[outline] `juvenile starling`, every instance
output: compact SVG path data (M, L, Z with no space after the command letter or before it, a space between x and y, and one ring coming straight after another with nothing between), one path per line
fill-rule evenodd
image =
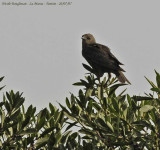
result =
M108 47L101 44L96 43L96 41L93 35L91 34L84 34L82 37L82 54L83 56L92 67L95 71L96 69L96 75L98 78L102 77L105 72L107 72L109 76L109 78L111 77L111 73L114 73L120 82L123 83L127 82L127 83L131 84L128 80L124 75L122 72L126 72L118 65L123 65L110 51L110 50Z

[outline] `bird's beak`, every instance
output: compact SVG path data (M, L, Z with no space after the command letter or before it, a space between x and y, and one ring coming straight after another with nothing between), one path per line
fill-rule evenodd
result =
M86 37L82 36L81 39L86 40Z

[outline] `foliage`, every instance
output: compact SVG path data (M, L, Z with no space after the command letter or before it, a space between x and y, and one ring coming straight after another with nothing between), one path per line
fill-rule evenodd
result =
M70 98L66 98L66 107L59 103L61 110L58 109L50 103L49 108L45 108L36 114L36 108L31 105L25 110L25 108L23 104L25 100L21 93L12 91L4 93L3 99L0 103L0 149L29 149L34 149L75 150L109 150L120 149L124 150L129 149L135 149L139 150L146 149L153 149L160 150L160 74L155 71L156 75L156 84L146 78L151 86L151 93L140 96L130 96L129 94L125 94L126 90L125 88L121 93L116 92L118 88L126 84L119 84L115 77L108 81L105 76L101 81L94 76L94 70L83 63L84 68L88 70L89 74L82 80L81 78L80 82L74 83L75 86L79 86L83 87L78 91L78 96L71 94ZM2 82L3 77L0 80Z
M80 89L77 97L72 94L70 100L66 99L67 109L63 107L62 108L68 118L73 121L80 126L79 132L82 134L82 140L93 148L90 149L155 149L160 149L160 85L160 74L156 71L156 78L157 86L153 82L146 78L152 87L151 90L154 94L145 94L145 96L129 96L129 94L124 94L125 90L120 93L121 94L116 94L116 90L121 86L123 86L126 84L119 84L115 78L107 82L105 76L102 81L95 79L94 75L90 74L86 76L86 80L81 80L73 85L79 86L83 86L84 90ZM83 65L89 72L93 71L89 67L89 66Z
M24 100L25 100L19 92L15 93L12 91L10 92L5 92L7 93L3 96L3 100L0 104L0 114L1 118L0 127L0 147L6 150L15 149L21 149L23 150L28 149L32 150L33 149L39 149L43 147L43 149L65 149L66 141L70 142L70 138L69 140L68 137L71 133L71 131L63 132L62 134L62 130L67 119L64 116L63 112L58 110L57 108L50 103L49 106L49 110L46 108L42 110L37 114L35 114L37 108L30 105L26 111L23 105Z

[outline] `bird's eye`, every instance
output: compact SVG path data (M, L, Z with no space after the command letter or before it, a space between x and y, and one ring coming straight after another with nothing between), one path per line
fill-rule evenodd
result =
M88 40L90 40L90 37L87 37Z

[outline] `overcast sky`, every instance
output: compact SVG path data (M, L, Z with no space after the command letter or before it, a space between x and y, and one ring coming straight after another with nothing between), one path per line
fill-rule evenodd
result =
M0 76L5 76L4 81L0 84L6 86L3 92L11 90L23 92L23 95L26 99L25 106L32 104L39 109L41 109L48 106L49 102L57 106L57 102L64 104L65 97L70 95L69 92L73 92L77 96L77 87L72 86L72 83L79 81L80 78L84 78L86 71L82 66L82 63L87 63L81 54L81 36L86 33L92 33L95 37L97 42L109 46L111 51L121 62L126 65L122 67L126 70L125 76L131 81L132 85L126 87L128 88L127 93L132 94L141 95L145 92L149 92L150 87L144 76L146 76L155 82L155 77L154 68L160 73L160 8L159 10L160 0L100 0L102 1L94 0L71 0L67 2L72 2L72 6L5 6L0 3ZM16 2L29 2L29 0L16 0ZM37 2L46 2L46 0L37 0ZM49 2L59 2L55 0L49 0ZM11 2L14 0L3 0L6 1Z

